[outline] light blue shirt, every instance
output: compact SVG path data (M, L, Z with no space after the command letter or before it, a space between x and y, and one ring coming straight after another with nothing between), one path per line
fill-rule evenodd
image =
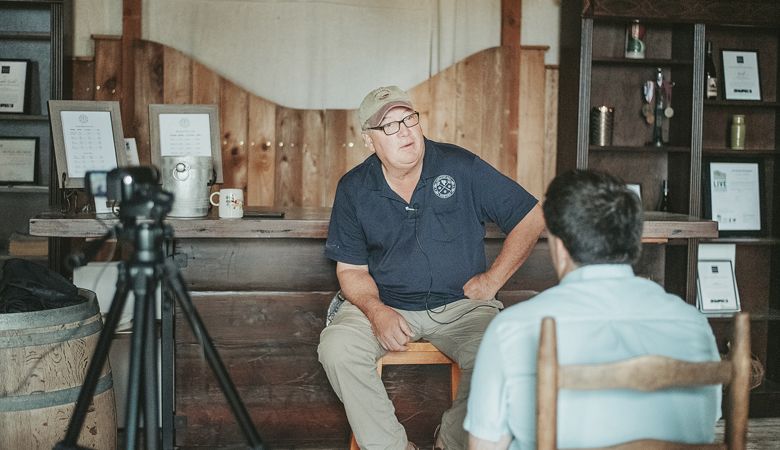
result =
M489 326L481 343L471 383L465 429L482 440L495 441L506 435L513 436L512 449L535 449L535 408L536 364L541 318L548 316L556 318L559 363L564 364L604 363L647 354L656 354L689 361L720 360L712 331L705 317L695 308L674 295L666 293L660 285L636 276L629 265L592 265L579 268L566 275L558 285L525 302L513 306L500 313ZM561 448L608 446L620 442L646 438L673 440L690 443L712 442L715 422L720 416L721 386L710 386L701 388L661 391L649 394L624 390L602 391L560 391L558 407L558 444Z

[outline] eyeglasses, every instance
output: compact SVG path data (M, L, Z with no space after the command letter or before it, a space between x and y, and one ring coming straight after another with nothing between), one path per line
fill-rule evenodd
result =
M416 126L419 122L419 113L415 111L411 114L408 115L401 120L389 122L383 125L376 127L370 127L367 129L376 130L382 130L387 136L392 135L398 133L400 130L400 124L403 123L408 128Z

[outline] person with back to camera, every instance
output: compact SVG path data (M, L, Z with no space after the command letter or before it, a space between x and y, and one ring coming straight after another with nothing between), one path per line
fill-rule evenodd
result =
M463 373L454 405L443 414L434 445L451 450L466 448L467 435L462 427L473 362L484 330L502 306L494 295L527 258L544 226L539 202L519 185L470 152L454 145L435 142L425 138L408 94L396 86L376 88L365 97L358 110L364 142L375 153L342 177L336 191L324 255L336 261L336 272L345 301L321 335L318 354L333 389L344 404L350 426L362 449L414 449L397 417L376 369L376 362L386 351L404 351L407 343L424 338L458 363ZM508 235L494 263L487 269L484 245L485 221L493 221Z
M535 449L536 365L541 319L550 315L556 322L559 364L605 363L647 354L654 354L695 362L720 360L714 336L705 316L675 295L667 293L657 283L634 275L631 265L640 255L643 224L641 200L622 181L610 175L591 171L572 171L558 176L548 187L543 207L553 265L561 282L531 299L506 309L490 325L481 343L472 380L472 393L464 426L469 432L469 449ZM692 443L712 442L715 422L719 416L721 396L720 385L698 388L639 393L629 391L561 392L558 405L558 445L562 448L602 447L642 438L669 440Z

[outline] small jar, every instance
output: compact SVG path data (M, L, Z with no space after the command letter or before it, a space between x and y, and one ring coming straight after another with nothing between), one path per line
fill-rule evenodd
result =
M736 150L744 150L745 146L745 134L746 132L745 115L733 115L731 120L730 137L730 148Z

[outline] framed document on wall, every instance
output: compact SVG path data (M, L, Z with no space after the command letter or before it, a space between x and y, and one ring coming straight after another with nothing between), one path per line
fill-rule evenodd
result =
M149 109L150 136L152 164L162 169L162 156L211 156L214 170L216 174L216 183L223 183L223 176L221 152L219 122L219 114L217 105L182 105L150 104Z
M753 100L758 101L762 100L761 91L758 52L754 50L731 50L721 49L722 72L724 89L724 96L726 100Z
M725 259L723 260L699 260L697 264L697 280L699 309L705 313L724 313L740 311L740 303L734 270L731 260Z
M49 100L49 109L59 186L63 188L85 188L84 178L87 171L107 171L126 165L126 157L119 103L114 101L83 101Z
M31 184L36 182L36 172L38 153L39 137L0 137L0 184Z
M0 59L0 113L27 113L30 105L28 105L30 84L29 80L30 76L30 61L24 60Z
M762 213L763 197L762 187L763 171L763 165L761 160L750 160L740 159L739 161L717 160L712 160L705 163L705 169L703 174L705 198L704 207L705 217L717 221L720 234L724 236L759 235L765 230L765 219Z

